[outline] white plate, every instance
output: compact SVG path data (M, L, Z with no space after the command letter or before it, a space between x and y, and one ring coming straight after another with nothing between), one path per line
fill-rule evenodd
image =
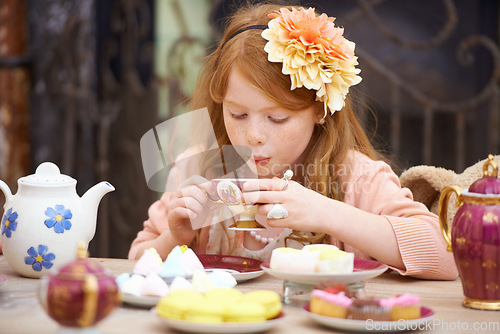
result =
M150 308L156 306L161 297L151 296L137 296L130 294L126 293L122 293L122 300L124 303L143 308Z
M126 293L122 293L122 301L127 304L143 308L150 308L156 306L158 302L161 297L149 296L137 296L130 294ZM246 281L260 276L264 274L264 270L255 271L247 272L239 272L235 270L214 268L215 269L206 269L207 273L220 270L229 272L235 279L238 283ZM0 277L0 285L1 283L1 275Z
M348 331L375 332L382 332L386 333L413 330L425 329L426 325L425 324L433 318L435 314L431 309L425 307L421 307L422 318L410 320L390 321L356 320L331 317L326 316L313 313L308 310L308 305L304 306L304 311L307 315L310 318L318 323L331 328Z
M251 279L256 278L264 274L264 270L255 271L249 272L239 272L235 270L230 269L214 268L212 269L207 269L205 270L207 273L217 271L225 271L231 274L235 279L238 283L246 281Z
M169 319L158 316L163 322L167 324L170 328L184 332L191 333L198 333L203 334L214 333L218 334L227 333L241 334L242 333L250 333L263 332L281 323L285 320L285 316L282 311L279 316L273 319L264 322L248 323L233 323L211 324L196 323L182 320L177 320Z
M232 273L232 275L236 280L238 283L246 281L251 279L256 278L264 274L266 272L263 270L259 270L261 271L248 272L244 272Z
M262 261L255 259L244 257L224 255L214 254L198 254L198 257L207 271L212 270L219 270L217 269L225 270L231 273L238 283L261 276L265 272L261 267Z
M351 273L342 274L328 273L305 273L287 272L275 270L269 267L269 262L264 263L260 266L265 272L276 278L293 282L312 285L324 281L334 280L334 281L345 284L357 282L369 279L378 276L387 270L388 266L384 264L374 261L362 259L354 259L354 271Z

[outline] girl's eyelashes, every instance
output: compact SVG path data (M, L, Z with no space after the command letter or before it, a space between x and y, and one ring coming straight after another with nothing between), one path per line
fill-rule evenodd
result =
M288 117L280 118L269 116L268 115L268 119L275 123L279 123L278 124L286 122L288 119ZM247 117L247 114L237 114L231 113L231 116L235 119L243 119Z
M282 123L286 122L289 118L288 116L284 115L274 116L270 115L266 117L271 121L275 123ZM244 112L238 113L240 112L229 111L230 114L232 118L239 120L244 119L248 116L248 113Z
M239 114L231 113L231 116L236 119L243 119L248 115L244 113L243 114Z
M269 116L269 118L272 122L279 123L283 123L287 121L288 119L288 117L284 117L282 118Z

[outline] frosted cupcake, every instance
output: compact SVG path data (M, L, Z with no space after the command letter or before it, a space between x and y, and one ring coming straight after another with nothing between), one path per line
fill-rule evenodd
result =
M323 290L327 292L336 294L340 292L344 292L347 297L353 298L355 294L353 292L346 284L340 283L336 281L330 281L326 280L328 281L320 281L319 283L315 284L314 289Z
M393 321L402 320L400 319L406 320L417 319L421 317L420 301L418 296L413 294L406 293L395 297L380 300L380 304L384 307L391 308L391 317Z
M313 313L327 316L331 317L342 318L347 318L348 309L351 305L353 301L352 299L346 296L344 292L340 292L336 294L329 293L322 290L316 289L312 291L310 303L310 311Z
M370 319L376 321L390 321L391 319L390 308L381 306L379 301L374 299L353 299L352 303L348 310L347 318L355 320L366 320Z

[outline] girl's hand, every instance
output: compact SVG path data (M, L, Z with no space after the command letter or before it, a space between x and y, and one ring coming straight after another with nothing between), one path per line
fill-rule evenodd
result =
M327 233L327 228L323 223L328 217L326 207L332 200L310 189L304 187L298 183L290 180L288 186L285 190L281 190L285 187L285 181L281 179L262 179L258 180L247 181L244 186L243 200L248 203L259 203L257 220L266 220L266 225L275 228L288 228L304 232L310 232ZM270 219L266 216L277 202L288 211L288 217L279 219Z
M196 230L207 225L211 217L210 211L212 206L208 200L207 193L213 193L213 187L211 182L200 176L193 176L185 181L177 193L173 194L169 202L167 203L169 230L173 238L180 244L184 244L189 245L196 234Z

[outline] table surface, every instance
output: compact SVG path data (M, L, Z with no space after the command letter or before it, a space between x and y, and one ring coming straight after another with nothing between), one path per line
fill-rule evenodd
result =
M419 295L421 299L421 304L433 310L436 316L426 326L420 327L418 333L500 333L500 312L475 310L466 308L461 305L463 298L462 288L460 280L450 281L436 281L422 280L401 276L393 272L387 272L366 282L366 295L378 298L384 298L407 292ZM38 300L37 293L40 280L21 277L13 271L2 256L0 256L0 273L7 276L7 280L0 284L0 333L63 333L69 331L61 327L46 314ZM123 304L96 326L92 332L103 333L179 333L172 330L151 311ZM335 333L335 330L318 324L307 316L301 305L307 301L308 295L295 298L293 305L284 305L283 310L286 320L265 332L270 334L279 333ZM238 284L236 288L244 292L256 289L267 289L282 293L282 281L265 274L257 278ZM125 272L132 272L135 260L93 258L115 275Z

